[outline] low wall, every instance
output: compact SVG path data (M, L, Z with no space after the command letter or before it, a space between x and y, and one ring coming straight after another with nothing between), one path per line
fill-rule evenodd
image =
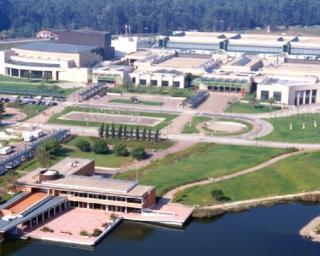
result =
M305 193L294 194L279 196L267 197L259 199L248 200L240 201L232 203L227 203L218 205L210 206L195 208L192 215L196 218L201 218L212 217L222 215L225 213L240 212L249 210L256 207L265 206L271 206L276 204L280 204L296 202L304 202L313 203L320 202L320 191L313 192L309 192Z

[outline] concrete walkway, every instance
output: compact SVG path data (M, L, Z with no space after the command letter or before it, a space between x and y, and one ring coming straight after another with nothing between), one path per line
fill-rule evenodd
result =
M298 152L293 152L281 155L271 159L263 163L253 167L234 173L222 176L215 178L211 178L196 182L180 186L166 193L166 194L162 197L167 199L172 200L175 194L188 188L199 185L205 185L214 183L227 180L244 175L258 171L277 162L292 156L298 155L304 153L303 151L296 151Z

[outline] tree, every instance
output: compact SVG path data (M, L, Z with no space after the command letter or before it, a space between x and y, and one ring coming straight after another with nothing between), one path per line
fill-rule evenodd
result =
M36 150L35 155L35 159L39 164L42 167L46 167L50 166L50 154L48 150L42 145L40 145Z
M123 134L125 139L127 139L127 125L124 125Z
M133 130L133 126L131 126L130 129L130 137L132 140L134 136L132 135L134 134Z
M140 127L138 126L136 126L136 135L135 133L136 137L136 140L139 140L140 136Z
M151 127L149 127L148 134L148 140L151 141L152 136L152 132Z
M30 82L32 78L32 75L31 71L27 71L24 73L24 77L27 78L29 82Z
M121 139L122 137L123 129L122 125L123 124L119 125L118 132L118 139Z
M128 156L129 154L129 152L125 144L120 142L119 142L115 144L114 144L113 148L113 152L118 156Z
M104 137L107 139L109 138L109 124L107 123L105 127Z
M102 138L104 134L105 128L105 127L104 123L102 123L99 128L98 133L99 133L99 137L101 137Z
M52 79L52 76L50 72L45 71L42 78L46 81L47 84L49 81L49 79Z
M133 158L140 161L141 160L145 159L147 156L147 154L144 148L142 147L136 147L133 149L132 150L130 154Z
M155 135L154 139L155 139L156 142L159 141L160 133L159 129L157 129Z
M146 127L144 126L142 134L142 140L145 141L146 140L146 136L147 130L146 132Z
M81 139L77 141L76 146L80 151L85 152L89 152L91 151L91 147L90 143L86 140L85 139Z
M115 137L115 127L114 123L112 123L111 130L111 135L114 140Z
M94 143L92 147L93 151L97 154L106 154L110 151L109 150L107 143L104 139L100 138L102 139L97 139Z
M270 97L268 101L270 108L271 110L272 108L272 107L275 102L274 98L272 96L271 99Z

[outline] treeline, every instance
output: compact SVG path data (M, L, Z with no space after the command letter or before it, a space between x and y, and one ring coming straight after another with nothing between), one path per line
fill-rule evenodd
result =
M180 30L193 29L206 31L229 30L236 30L259 27L272 26L303 25L313 25L320 24L320 0L314 0L189 0L73 0L0 0L0 30L7 30L9 34L24 35L32 35L37 31L45 28L58 29L75 29L86 28L109 31L114 34L125 33L125 24L130 24L132 33L168 33L174 30Z
M156 141L156 142L161 140L160 130L158 129L157 128L154 132L149 126L148 130L145 126L143 127L130 125L132 126L128 127L127 125L121 125L121 124L116 127L114 123L110 124L109 123L105 124L101 124L101 125L98 130L99 135L101 138L112 139L132 139L146 141L146 140L151 141L151 140Z

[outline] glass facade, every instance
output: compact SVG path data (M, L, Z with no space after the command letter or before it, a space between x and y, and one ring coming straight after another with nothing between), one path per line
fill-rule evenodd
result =
M219 44L211 43L213 44L207 43L192 43L176 42L172 42L168 41L167 44L167 48L178 49L196 50L219 50Z
M263 101L265 101L269 100L269 91L261 91L261 95L260 99Z

